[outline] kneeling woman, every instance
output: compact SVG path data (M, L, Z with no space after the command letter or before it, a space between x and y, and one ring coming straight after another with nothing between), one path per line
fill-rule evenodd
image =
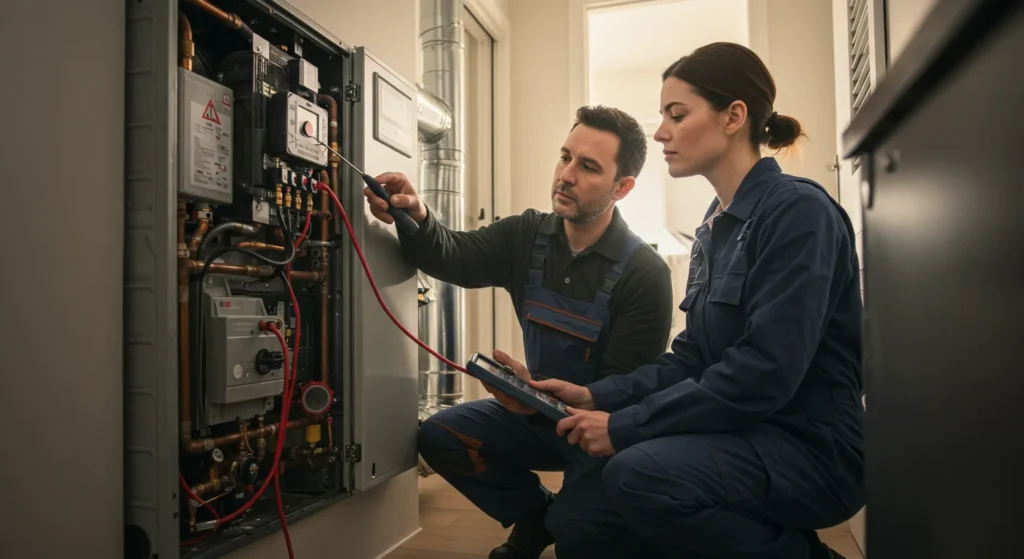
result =
M784 174L774 158L761 156L762 145L774 149L790 146L801 135L799 122L774 112L775 86L769 71L752 51L736 44L710 44L677 61L664 73L661 100L663 120L657 134L673 177L705 176L717 194L696 234L685 300L686 328L673 342L672 350L653 364L582 387L555 380L533 382L536 388L552 392L579 410L558 424L558 432L593 455L613 455L602 476L609 499L634 531L672 557L748 557L790 559L840 557L817 539L814 531L848 520L864 504L862 435L861 292L854 234L845 211L814 181Z

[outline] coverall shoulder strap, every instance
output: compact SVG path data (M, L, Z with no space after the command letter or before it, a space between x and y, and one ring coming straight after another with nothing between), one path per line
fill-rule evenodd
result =
M629 232L623 244L622 249L618 258L605 276L596 296L595 303L607 307L614 289L621 277L626 264L634 251L642 245L643 241L636 234Z
M548 215L540 224L535 234L531 250L530 261L530 268L528 274L528 284L539 287L542 285L546 259L548 255L551 236L549 232L552 226L550 222L554 219L554 215Z

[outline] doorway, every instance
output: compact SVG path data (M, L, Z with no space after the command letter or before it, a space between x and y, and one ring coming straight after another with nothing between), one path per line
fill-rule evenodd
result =
M495 214L493 147L494 65L494 39L469 9L464 7L462 17L465 33L465 128L466 140L464 216L466 230L474 230L493 223ZM466 359L474 352L489 354L495 349L495 316L496 294L494 288L465 290L466 325L475 325L465 331ZM465 400L469 401L488 395L478 382L467 382L465 386Z

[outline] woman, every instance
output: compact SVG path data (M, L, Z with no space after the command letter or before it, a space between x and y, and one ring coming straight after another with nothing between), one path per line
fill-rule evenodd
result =
M761 157L761 148L788 148L802 133L798 121L774 112L775 86L769 71L751 50L736 44L718 43L701 47L664 71L661 99L662 123L656 134L673 177L705 176L718 195L696 233L687 292L681 307L687 314L686 328L656 363L582 387L556 380L530 381L536 388L553 393L576 409L556 429L594 456L612 456L601 479L614 506L633 530L671 557L839 558L813 532L848 520L864 504L862 439L861 294L853 231L845 213L820 186L809 180L783 174L773 157Z

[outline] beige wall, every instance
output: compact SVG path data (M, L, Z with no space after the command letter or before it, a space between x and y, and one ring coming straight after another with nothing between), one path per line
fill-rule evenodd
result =
M510 0L507 5L511 34L511 214L517 214L528 208L550 211L550 187L560 148L573 118L566 108L569 103L568 68L567 9L564 1L542 0ZM521 329L516 323L511 337L512 347L504 349L520 359L524 358ZM499 307L498 319L514 323L510 303ZM507 299L500 291L496 297Z
M935 5L938 0L887 0L886 5L889 42L890 61L894 64L910 39L921 23Z
M835 174L828 169L836 154L836 117L834 71L832 46L832 13L830 4L823 0L767 0L767 54L759 52L771 71L776 82L777 92L775 108L779 113L794 117L800 121L808 137L800 141L798 148L779 158L785 172L806 177L818 182L835 196L836 190ZM763 48L753 42L752 49Z
M568 105L568 81L569 67L567 54L569 47L566 31L568 24L568 15L565 2L548 0L514 0L509 3L509 16L512 32L511 41L512 123L512 209L516 214L529 207L550 211L550 187L560 148L566 136L573 117L566 109Z
M11 450L1 466L4 484L0 544L4 558L122 558L123 526L122 334L124 195L125 2L121 0L64 1L35 0L21 3L5 3L0 32L5 87L0 88L0 123L4 131L0 159L4 175L0 236L7 240L3 248L6 323L0 328L0 355L3 359L3 391L0 421L4 426L4 447Z
M294 525L290 530L296 557L343 557L351 559L375 559L418 530L418 479L415 470L411 470L384 485L340 503ZM418 47L418 0L289 0L294 6L350 46L365 46L400 74L413 81L417 81ZM262 539L226 557L230 559L279 559L284 552L283 537L279 533Z

